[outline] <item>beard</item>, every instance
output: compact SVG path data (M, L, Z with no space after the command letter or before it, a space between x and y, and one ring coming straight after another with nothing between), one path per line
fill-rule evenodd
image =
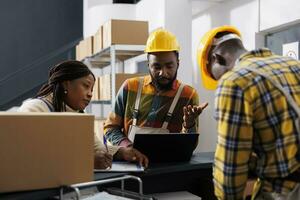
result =
M168 78L160 76L154 77L151 73L150 71L149 73L152 79L152 82L156 88L157 89L161 91L164 91L172 89L173 84L177 77L177 70L173 78ZM160 83L160 80L168 80L168 83L164 84Z

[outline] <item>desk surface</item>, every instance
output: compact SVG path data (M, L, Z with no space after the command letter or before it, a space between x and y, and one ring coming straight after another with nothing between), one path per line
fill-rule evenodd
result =
M206 153L198 153L194 155L189 162L175 163L167 163L155 164L151 165L148 169L143 172L133 173L133 174L138 176L142 178L145 177L152 177L150 176L156 177L161 174L171 174L189 171L198 170L208 170L212 168L213 158L214 154L210 152ZM29 199L35 200L36 199L42 199L59 195L59 189L46 189L44 190L40 190L21 192L8 193L4 194L0 194L0 199L14 199L18 200ZM93 180L101 180L111 178L118 177L129 174L125 172L117 173L119 172L96 172Z
M158 163L150 164L149 168L145 170L143 175L145 176L157 174L168 173L180 172L187 171L203 169L209 169L212 167L214 155L214 152L201 152L203 153L198 153L194 154L189 162L185 162L167 163Z
M194 155L189 162L169 163L152 164L149 168L142 172L132 172L130 173L141 178L143 182L143 186L144 194L150 194L164 192L184 191L188 191L196 195L201 196L203 200L215 200L214 193L212 178L212 168L214 153L209 152L207 153L198 153ZM136 182L128 180L125 185L125 188L128 190L137 192L138 186ZM118 184L109 185L113 187L118 187Z

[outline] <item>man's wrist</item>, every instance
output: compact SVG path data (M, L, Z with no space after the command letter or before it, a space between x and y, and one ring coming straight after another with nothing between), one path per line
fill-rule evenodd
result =
M123 156L123 152L125 147L119 147L118 151L114 154L113 158L116 160L121 160Z
M188 127L184 121L183 126L185 129L190 129L194 127L196 123L195 124L195 120L194 123L192 125L188 125Z
M123 147L127 147L132 146L132 143L129 139L125 138L122 140L121 141L118 145L119 146Z

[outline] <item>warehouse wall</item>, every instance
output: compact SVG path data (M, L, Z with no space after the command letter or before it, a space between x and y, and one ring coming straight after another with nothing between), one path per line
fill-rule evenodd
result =
M166 0L165 19L165 28L169 30L175 34L179 42L180 46L180 64L178 72L178 79L187 84L192 85L194 84L193 79L192 55L191 52L192 48L191 44L192 40L191 41L192 36L191 31L192 33L192 14L191 9L192 11L191 3L190 1L174 0Z
M84 38L85 38L94 34L95 34L99 27L107 21L111 19L111 18L118 19L130 20L135 19L136 13L136 6L133 4L112 4L111 0L107 1L107 0L103 1L93 0L83 0L84 5L83 12L83 19L84 23L83 24L83 28Z
M288 24L300 23L300 5L299 1L295 0L280 1L280 0L230 0L219 4L199 14L193 18L192 27L192 55L196 55L198 45L200 40L204 33L214 27L227 24L236 26L241 31L243 40L246 48L250 50L263 45L263 41L258 42L254 40L259 35L263 35L272 30L278 30L279 28ZM198 150L201 151L210 151L215 149L217 137L216 128L216 123L213 119L214 95L214 91L207 91L202 86L200 74L196 60L196 56L192 56L193 60L194 74L195 85L199 91L202 101L206 101L210 102L210 106L201 116L200 122L201 128L201 135Z
M0 3L0 25L1 29L0 34L1 41L0 50L0 110L5 110L12 106L19 105L25 98L32 97L43 83L47 80L48 70L51 65L67 58L74 58L74 52L73 48L78 41L82 38L83 14L82 16L83 4L82 0L54 0L44 1L28 0L24 1L12 0L2 0Z
M260 10L261 8L260 17L260 31L266 30L292 23L299 20L300 18L300 4L299 0L284 0L286 1L278 0L260 0Z
M150 32L159 27L164 27L165 21L165 0L143 0L136 4L136 19L139 20L144 20L149 22L149 30Z

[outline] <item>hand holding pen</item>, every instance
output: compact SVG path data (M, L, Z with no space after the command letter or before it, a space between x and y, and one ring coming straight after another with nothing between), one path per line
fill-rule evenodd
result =
M107 141L105 135L103 135L103 142L105 146L106 150L107 153L108 151Z
M107 169L111 168L113 158L111 154L109 154L107 144L106 138L103 135L103 143L105 147L105 149L103 148L100 149L95 152L95 157L94 168L97 169Z

